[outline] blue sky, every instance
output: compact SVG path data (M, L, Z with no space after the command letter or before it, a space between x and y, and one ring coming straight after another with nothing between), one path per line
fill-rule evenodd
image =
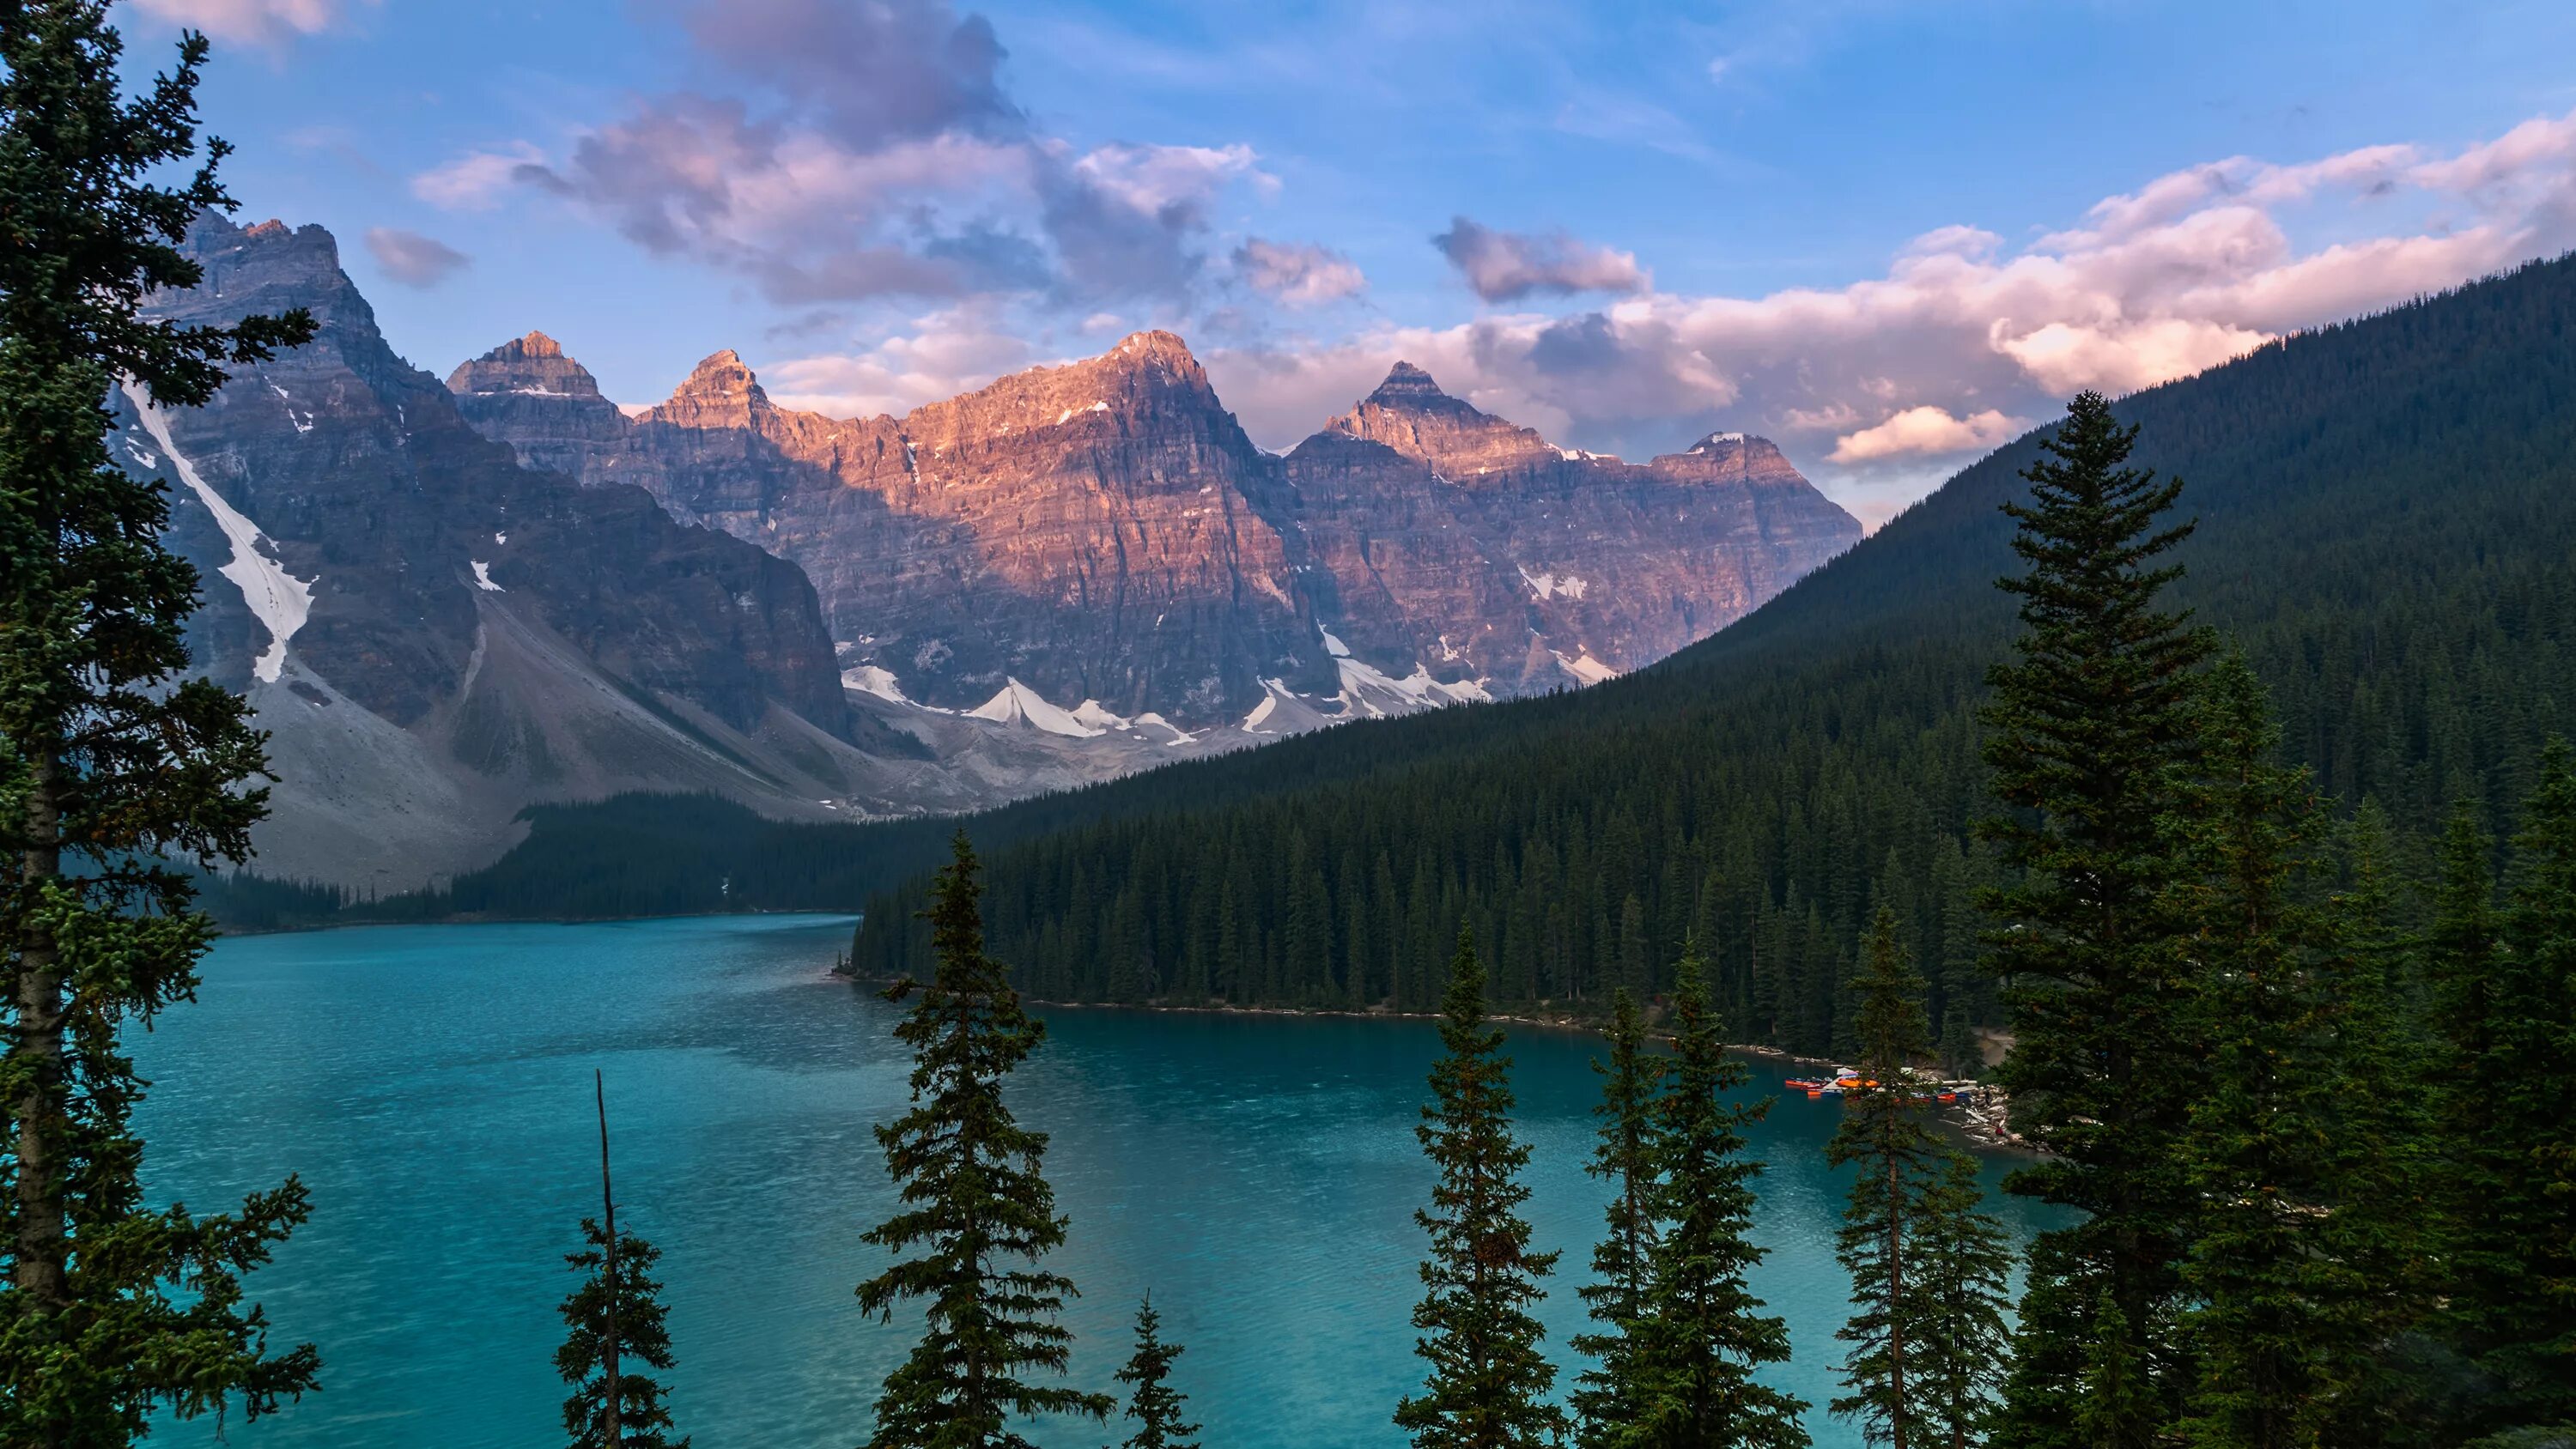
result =
M779 396L840 413L904 409L1020 366L1099 351L1138 326L1181 331L1259 442L1287 447L1408 355L1456 391L1567 443L1648 455L1722 427L1760 431L1872 521L2084 385L2116 392L2200 368L2268 338L2576 244L2576 5L1764 2L1760 5L1028 3L856 0L132 0L124 24L145 56L190 22L217 38L206 117L242 150L229 174L245 215L329 225L398 350L435 372L531 327L559 336L622 403L657 401L707 352L736 347Z

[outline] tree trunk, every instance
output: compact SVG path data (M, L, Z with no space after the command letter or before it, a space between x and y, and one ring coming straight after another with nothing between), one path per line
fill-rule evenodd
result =
M50 928L29 922L18 941L18 1050L31 1060L26 1085L12 1107L18 1121L16 1191L18 1222L13 1249L14 1284L45 1310L67 1306L67 1250L60 1165L55 1153L64 1068L62 979L57 943ZM23 851L19 884L22 908L34 908L38 893L61 874L59 756L50 747L37 750L31 764L27 811L27 844Z
M1902 1225L1903 1213L1902 1182L1898 1163L1892 1152L1887 1161L1888 1218L1887 1231L1891 1417L1891 1449L1906 1449L1909 1407L1905 1396L1904 1329L1904 1294L1902 1252ZM1900 1103L1911 1084L1898 1087Z
M617 1314L619 1283L617 1254L618 1246L610 1172L609 1143L604 1103L604 1076L595 1069L595 1085L599 1113L606 1248L605 1255L605 1330L603 1350L604 1390L604 1422L606 1449L623 1449L621 1364Z

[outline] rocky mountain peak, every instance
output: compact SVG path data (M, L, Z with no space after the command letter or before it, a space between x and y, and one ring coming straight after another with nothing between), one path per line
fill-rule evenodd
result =
M750 427L753 415L774 411L755 374L734 350L727 347L701 360L668 400L644 413L644 419L693 428Z
M734 349L726 348L712 354L700 361L677 390L677 394L710 395L737 395L762 394L755 374Z
M1156 392L1173 387L1214 396L1201 364L1183 339L1169 331L1154 330L1131 334L1105 353L1058 367L1032 369L1014 377L1053 377L1119 392Z
M1362 403L1392 408L1421 408L1443 404L1457 404L1458 400L1447 395L1427 371L1408 361L1399 360L1393 365L1383 381Z
M1128 371L1159 367L1186 376L1201 372L1200 365L1184 340L1177 335L1164 330L1151 330L1130 335L1096 361Z
M1427 371L1409 362L1397 361L1376 390L1360 401L1351 413L1329 420L1327 430L1379 443L1429 464L1452 482L1490 474L1520 472L1562 462L1566 456L1535 431L1483 412L1464 400L1445 393Z
M1007 374L975 391L913 410L898 425L926 456L954 461L973 456L1002 438L1052 438L1059 445L1089 448L1101 433L1183 439L1222 433L1237 441L1240 434L1186 343L1172 332L1150 331L1133 334L1099 356Z
M461 396L503 394L597 398L600 394L594 377L576 361L566 355L558 342L542 332L534 331L508 342L456 367L446 383L450 391Z
M1669 478L1687 482L1778 484L1794 482L1803 489L1805 480L1771 440L1737 431L1718 431L1705 436L1682 453L1657 456L1648 466L1654 471Z

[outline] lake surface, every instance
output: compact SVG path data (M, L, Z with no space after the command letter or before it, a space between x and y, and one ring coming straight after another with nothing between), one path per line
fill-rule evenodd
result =
M675 1347L674 1412L699 1449L798 1449L861 1444L880 1376L910 1348L913 1325L869 1321L851 1293L884 1259L858 1240L893 1202L869 1126L901 1109L908 1062L888 1033L896 1010L826 973L850 923L835 917L741 917L606 924L374 928L224 941L206 964L201 998L132 1043L155 1089L140 1114L153 1194L212 1212L295 1171L311 1186L316 1216L250 1284L283 1342L315 1341L324 1357L323 1392L257 1425L233 1417L220 1441L242 1449L517 1449L563 1443L552 1355L580 1217L598 1206L591 1070L606 1071L622 1221L658 1245ZM1210 1445L1228 1449L1397 1449L1390 1411L1421 1380L1409 1320L1423 1235L1411 1218L1431 1180L1412 1135L1437 1037L1428 1022L1049 1009L1050 1040L1011 1088L1022 1119L1054 1134L1047 1166L1072 1232L1053 1264L1078 1282L1076 1382L1111 1389L1137 1297L1148 1290L1187 1352L1175 1372ZM1839 1108L1793 1094L1756 1132L1767 1161L1757 1233L1772 1252L1755 1286L1791 1322L1797 1359L1773 1378L1808 1399L1818 1446L1857 1446L1858 1433L1828 1419L1847 1284L1830 1251L1844 1188L1819 1157ZM1601 1223L1602 1192L1581 1170L1592 1144L1593 1038L1533 1029L1512 1034L1538 1248L1565 1250L1545 1312L1567 1387L1583 1267ZM212 1419L163 1426L154 1443L215 1445ZM1034 1437L1070 1449L1125 1436L1061 1424ZM1996 1211L2025 1237L2045 1210L1998 1197ZM1785 1069L1758 1063L1755 1090L1775 1090Z

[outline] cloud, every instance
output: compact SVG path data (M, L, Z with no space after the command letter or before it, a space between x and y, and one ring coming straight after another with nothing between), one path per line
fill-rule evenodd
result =
M411 177L410 190L418 199L445 210L476 211L492 209L518 183L522 169L537 166L544 161L544 153L528 142L518 140L498 150L471 152Z
M1034 360L1030 347L988 304L974 303L917 317L910 334L895 336L863 352L816 354L767 363L759 370L766 389L779 404L846 418L905 413L914 408L977 388Z
M989 22L979 14L957 17L943 0L888 0L854 5L845 0L695 0L662 8L675 9L696 51L807 113L817 127L849 147L870 148L892 139L925 137L953 131L1008 135L1024 129L1025 116L1000 87L998 70L1006 54Z
M203 31L212 39L276 47L298 37L322 33L340 22L347 8L342 0L135 0L140 10L163 20Z
M1489 229L1462 215L1454 217L1450 230L1432 237L1433 244L1456 266L1478 296L1489 302L1516 301L1537 292L1562 295L1591 291L1631 293L1647 290L1651 279L1630 254L1586 243L1564 232L1525 234Z
M1988 450L2030 428L2030 422L1990 408L1961 419L1936 406L1917 406L1900 411L1880 424L1839 437L1829 460L1838 463L1858 463L1905 456L1939 455Z
M1319 245L1272 242L1255 236L1236 248L1231 257L1236 274L1245 284L1292 307L1312 306L1358 295L1367 287L1362 270L1345 256Z
M2204 370L2298 330L2377 310L2576 245L2576 113L2527 121L2501 137L2446 153L2411 145L2372 146L2288 165L2236 157L2174 172L2092 206L2072 225L2014 248L1986 227L1949 225L1902 245L1881 272L1838 287L1796 288L1748 297L1645 293L1566 315L1514 310L1447 327L1377 326L1317 345L1252 342L1203 354L1213 378L1259 442L1290 444L1369 389L1398 356L1428 367L1448 390L1569 444L1642 456L1679 446L1710 427L1741 428L1772 436L1838 496L1879 517L1938 481L1940 458L1992 446L2085 387L2124 393Z
M365 245L381 271L396 283L419 289L433 288L472 264L469 256L425 235L401 229L374 226L364 234Z
M462 156L415 182L446 205L473 206L493 195L497 177L528 184L570 202L655 254L688 257L748 277L769 300L799 308L896 296L956 300L1002 292L1071 305L1126 298L1185 299L1203 275L1212 208L1230 187L1276 190L1250 147L1113 143L1082 149L1037 131L998 81L1004 49L983 17L957 15L946 0L724 0L648 0L648 8L677 21L725 84L638 98L623 115L583 130L559 162L507 151Z
M1114 144L1093 150L1073 162L1072 172L1088 184L1140 214L1162 216L1176 211L1196 212L1234 178L1248 176L1273 185L1277 184L1255 168L1256 155L1249 146L1206 147Z

